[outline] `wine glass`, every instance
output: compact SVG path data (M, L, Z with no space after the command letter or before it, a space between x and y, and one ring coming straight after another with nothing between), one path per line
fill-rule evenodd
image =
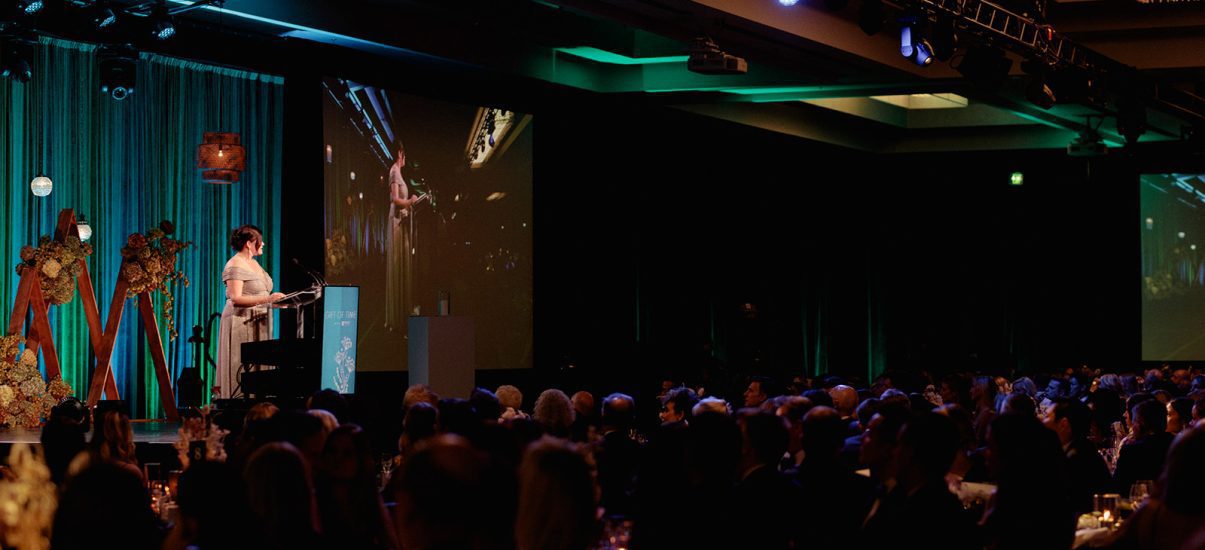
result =
M1139 480L1132 484L1130 491L1130 497L1133 508L1137 508L1144 504L1149 496L1153 482L1149 480Z

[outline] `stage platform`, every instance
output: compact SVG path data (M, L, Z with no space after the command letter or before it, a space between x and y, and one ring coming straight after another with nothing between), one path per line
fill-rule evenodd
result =
M140 421L136 420L131 422L135 444L162 444L171 445L175 443L179 436L178 431L181 424L177 422L155 421ZM40 444L41 429L9 428L11 429L0 429L0 445L10 445L16 443Z

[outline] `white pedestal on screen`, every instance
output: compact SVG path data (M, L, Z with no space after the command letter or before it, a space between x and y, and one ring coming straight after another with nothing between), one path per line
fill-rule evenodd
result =
M472 317L454 316L411 316L408 322L408 363L410 384L428 384L438 394L445 397L468 398L475 384L475 354L474 325Z

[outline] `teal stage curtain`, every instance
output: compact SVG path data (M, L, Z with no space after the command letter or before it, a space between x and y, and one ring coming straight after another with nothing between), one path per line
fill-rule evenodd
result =
M194 364L192 344L187 343L193 324L203 324L211 313L219 313L225 301L220 272L232 253L226 244L232 228L247 222L264 228L267 246L261 263L278 281L279 255L283 78L224 68L144 53L139 57L136 92L120 102L99 91L96 46L43 38L33 64L33 78L28 84L5 80L0 87L0 168L8 190L0 195L0 206L9 216L0 229L0 280L5 320L11 310L19 281L14 271L20 247L37 241L39 235L53 233L59 210L70 207L86 215L95 233L89 241L96 251L89 261L102 321L107 317L118 272L120 249L129 233L146 231L164 218L176 222L176 237L195 243L178 260L192 285L176 289L175 319L180 338L170 342L162 314L162 296L153 294L173 382L182 367ZM155 375L137 311L137 300L128 300L113 355L113 366L121 397L130 401L134 417L163 417ZM79 294L66 306L52 306L50 316L65 379L85 399L94 361ZM238 131L247 152L247 165L240 182L229 186L201 182L194 151L205 131ZM31 194L28 181L41 170L54 180L53 193L41 199ZM208 389L213 370L207 367L201 370Z

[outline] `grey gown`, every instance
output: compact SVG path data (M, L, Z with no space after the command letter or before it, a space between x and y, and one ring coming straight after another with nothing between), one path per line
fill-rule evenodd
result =
M238 384L238 375L241 365L241 343L270 339L272 334L272 321L271 310L265 305L249 307L236 307L228 298L222 311L218 347L218 359L213 385L220 387L220 391L215 395L219 398L230 398ZM243 296L266 296L272 293L273 281L266 272L254 273L239 266L229 266L222 272L222 281L239 280L243 281Z

